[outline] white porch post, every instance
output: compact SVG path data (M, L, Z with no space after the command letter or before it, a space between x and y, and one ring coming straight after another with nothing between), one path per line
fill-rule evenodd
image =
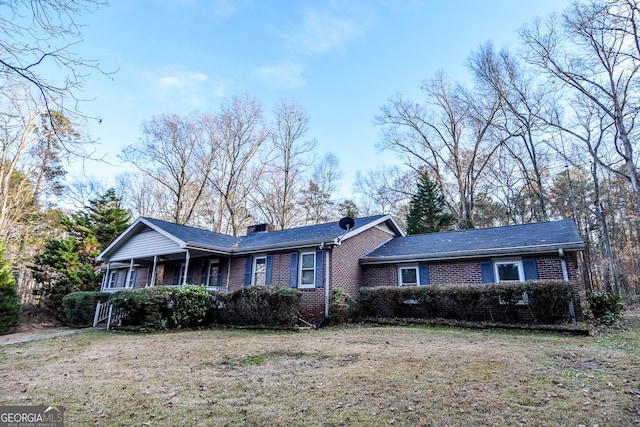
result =
M106 288L107 289L109 284L110 268L110 262L107 262L107 267L106 272L103 278L102 283L101 291L104 292Z
M156 281L156 277L157 259L157 255L154 255L152 272L149 286L155 286Z
M186 251L185 267L184 265L183 280L182 284L184 287L187 283L187 276L189 269L190 253L188 249Z
M133 287L134 285L135 284L130 284L131 279L134 265L134 261L133 257L130 261L130 265L127 274L125 287Z

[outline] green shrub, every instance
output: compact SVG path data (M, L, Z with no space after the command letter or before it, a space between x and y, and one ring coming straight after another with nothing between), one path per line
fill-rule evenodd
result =
M336 322L343 322L352 315L355 304L352 296L339 287L336 287L333 291L329 311L329 315L332 320Z
M185 286L177 289L174 296L175 300L173 315L173 319L177 327L190 327L202 324L207 314L212 302L212 293L203 286Z
M169 328L174 326L172 315L172 310L175 304L175 290L171 288L160 286L156 286L137 290L124 290L111 294L109 301L116 308L120 308L124 310L126 314L122 321L126 325L138 326L146 328L163 329Z
M65 316L65 323L69 325L83 327L88 327L93 325L94 316L97 303L108 301L110 294L106 293L89 291L82 291L80 292L75 292L65 295L62 300L62 304Z
M302 292L296 289L277 286L251 286L229 293L215 293L212 304L213 318L216 322L247 325L283 326L289 326L295 324L299 315Z
M619 293L609 293L601 291L597 291L587 295L587 300L594 318L598 323L611 325L622 318L624 308L621 302L621 297Z
M364 316L390 318L419 318L430 319L437 318L471 321L486 321L511 323L522 322L557 322L570 318L569 303L573 298L572 284L564 282L519 282L482 285L448 286L380 287L369 288L363 287L360 291L360 313Z

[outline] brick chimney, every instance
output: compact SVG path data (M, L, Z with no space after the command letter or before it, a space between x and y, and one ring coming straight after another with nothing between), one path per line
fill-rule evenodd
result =
M261 223L263 224L258 224L252 225L247 227L247 235L264 232L271 232L275 230L275 226L271 224L265 223Z

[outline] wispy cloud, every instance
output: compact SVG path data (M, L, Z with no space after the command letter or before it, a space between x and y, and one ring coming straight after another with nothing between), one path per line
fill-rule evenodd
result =
M284 63L282 64L267 64L256 69L254 73L257 77L267 83L281 88L294 89L302 87L307 84L302 75L302 68L299 64L293 63Z
M172 69L159 72L143 72L142 77L151 83L154 97L159 100L163 101L169 99L182 103L198 107L203 103L202 96L208 77L205 73L180 69Z
M343 10L330 6L323 8L309 6L304 9L302 27L285 36L291 44L306 53L326 53L345 49L347 44L357 38L364 36L364 31L368 24L368 19L365 18L366 14L363 10Z

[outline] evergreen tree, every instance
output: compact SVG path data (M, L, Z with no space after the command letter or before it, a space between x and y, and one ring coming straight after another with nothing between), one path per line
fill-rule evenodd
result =
M452 225L455 219L453 215L445 211L446 204L444 196L437 185L432 182L427 172L421 174L416 194L412 196L409 212L406 217L408 235L439 232Z
M16 324L20 311L19 299L15 279L11 271L10 263L4 257L4 245L0 243L0 334L4 333L7 329Z
M60 221L67 237L60 239L52 239L47 242L42 253L34 257L33 275L37 283L41 285L37 292L44 304L57 314L62 314L61 299L70 292L99 290L101 278L96 257L121 233L129 226L130 216L126 210L121 207L121 202L112 188L97 200L91 200L85 211L76 212Z

